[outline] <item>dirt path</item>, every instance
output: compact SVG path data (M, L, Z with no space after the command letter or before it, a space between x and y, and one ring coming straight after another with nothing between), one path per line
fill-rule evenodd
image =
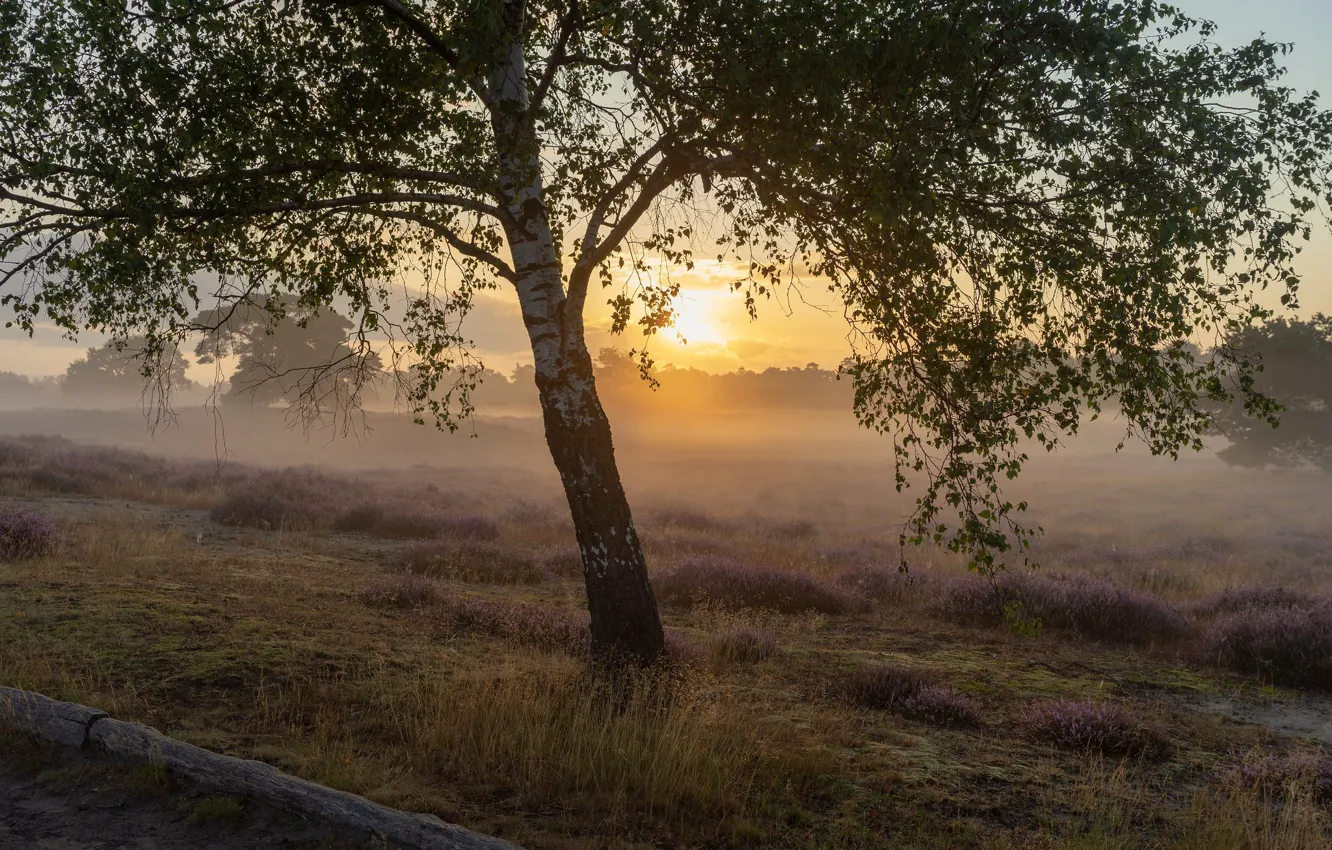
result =
M206 850L277 850L350 850L385 846L365 835L348 833L252 802L211 797L201 791L166 779L148 769L130 767L89 754L64 752L8 736L0 738L0 850Z

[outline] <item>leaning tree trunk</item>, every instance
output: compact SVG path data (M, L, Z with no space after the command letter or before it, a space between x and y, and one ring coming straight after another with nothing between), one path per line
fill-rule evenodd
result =
M593 653L600 660L627 658L644 664L653 662L663 654L663 633L643 554L615 460L610 426L596 391L592 362L585 344L580 317L566 316L559 257L541 216L510 236L518 276L517 287L535 361L537 386L543 413L546 437L569 504L582 559L590 615ZM536 205L528 205L529 215L535 215ZM519 241L536 232L536 239Z
M584 350L567 357L555 375L537 375L548 445L564 486L582 556L594 655L602 660L624 655L643 664L656 660L663 652L663 633L642 550L615 461L610 428L595 389L590 355Z
M493 117L500 180L499 191L506 218L504 222L521 309L532 348L547 441L567 496L581 553L591 621L592 648L595 658L650 663L663 656L664 638L641 547L615 461L609 423L597 395L591 359L586 346L581 310L566 301L561 259L544 202L539 145L530 124L522 119L528 105L521 39L513 39L506 59L489 80L493 96L508 108ZM511 4L505 13L518 16L509 22L512 33L522 32L521 4Z

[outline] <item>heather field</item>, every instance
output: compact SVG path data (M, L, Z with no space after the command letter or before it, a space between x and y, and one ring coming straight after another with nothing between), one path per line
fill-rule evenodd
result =
M1142 458L1071 456L1023 480L1048 535L1035 544L1039 570L1016 567L988 582L947 551L909 550L901 573L887 472L841 461L671 446L653 455L627 435L626 473L668 630L670 669L615 683L589 671L586 614L573 532L550 479L505 468L291 469L162 457L41 437L0 437L0 682L98 706L219 752L263 760L303 777L508 838L529 848L764 847L795 848L1326 848L1332 836L1332 482L1315 473L1237 473L1201 460L1162 472Z

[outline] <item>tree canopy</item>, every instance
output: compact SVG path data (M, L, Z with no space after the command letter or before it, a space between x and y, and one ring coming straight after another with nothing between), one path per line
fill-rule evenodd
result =
M86 354L70 363L60 381L61 393L87 398L126 400L131 399L147 399L149 408L175 391L185 391L195 386L185 373L189 363L175 348L166 349L145 360L149 346L141 336L125 340L112 340L99 347L87 349Z
M275 300L260 299L203 311L192 320L197 327L207 329L195 349L201 363L210 364L228 356L237 358L224 399L261 407L281 402L314 416L345 409L349 400L364 390L365 384L379 378L380 359L374 351L353 348L353 323L330 307L322 310L303 309L291 295Z
M1258 39L1232 50L1213 43L1213 27L1151 0L362 0L125 0L0 0L0 300L25 329L44 316L70 332L89 327L162 345L189 331L196 311L261 297L344 311L357 330L398 340L419 378L410 395L417 410L450 425L467 412L472 360L462 319L477 288L513 288L523 307L551 435L599 421L581 317L596 283L614 307L614 331L670 324L673 268L714 257L740 268L733 286L755 312L780 287L829 287L842 302L853 331L850 372L860 421L892 434L902 482L923 488L904 538L945 541L989 565L1023 527L1000 485L1021 469L1028 439L1051 447L1110 401L1156 453L1198 446L1210 426L1209 403L1235 395L1258 416L1273 409L1249 379L1253 365L1234 348L1197 358L1187 343L1232 336L1265 314L1254 294L1273 287L1294 304L1300 282L1293 260L1329 192L1332 120L1315 99L1281 85L1283 46ZM580 466L551 444L562 472Z

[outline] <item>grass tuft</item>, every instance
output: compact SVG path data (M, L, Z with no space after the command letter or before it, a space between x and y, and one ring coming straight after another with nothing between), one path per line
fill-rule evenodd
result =
M1022 720L1023 729L1031 739L1068 749L1080 750L1113 756L1140 756L1148 758L1161 758L1168 754L1169 744L1162 732L1155 726L1145 721L1127 707L1113 703L1090 700L1052 700L1029 706Z

